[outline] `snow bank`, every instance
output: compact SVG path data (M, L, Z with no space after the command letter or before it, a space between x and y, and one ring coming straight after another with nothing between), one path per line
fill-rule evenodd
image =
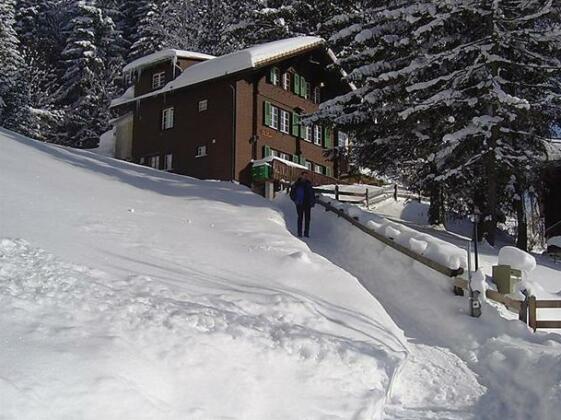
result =
M115 157L115 141L116 143L115 132L113 128L100 136L99 144L97 148L92 150L94 152L104 156L111 157Z
M387 238L392 240L418 254L426 257L444 266L454 270L460 268L467 269L467 252L455 245L416 230L378 215L369 212L353 204L343 203L333 199L328 195L322 194L321 200L332 205L336 208L343 211L350 216L362 222L366 226L375 232Z
M509 265L512 269L517 269L523 272L528 273L532 272L536 267L536 260L532 255L517 248L512 246L505 246L499 251L498 260L499 265Z
M406 356L408 343L378 301L366 292L354 277L315 253L287 231L284 218L268 201L233 183L199 181L104 157L94 153L43 144L0 129L0 201L1 205L0 244L0 417L11 420L52 419L238 419L249 420L301 418L320 419L379 418L395 375Z

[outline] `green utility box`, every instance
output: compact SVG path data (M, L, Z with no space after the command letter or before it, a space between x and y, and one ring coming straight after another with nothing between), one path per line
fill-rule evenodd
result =
M492 267L493 280L497 287L498 292L502 294L510 294L514 292L516 283L520 282L522 278L521 270L513 269L508 265L498 265Z
M272 168L271 166L267 164L257 166L253 166L251 172L253 182L258 181L263 181L268 180L272 178Z

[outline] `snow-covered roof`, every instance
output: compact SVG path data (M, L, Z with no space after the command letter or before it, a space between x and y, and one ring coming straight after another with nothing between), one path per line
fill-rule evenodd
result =
M130 86L120 97L116 98L111 101L111 106L114 107L127 102L135 98L135 88L134 86Z
M211 57L207 60L189 67L179 76L160 89L134 98L119 98L113 102L112 107L143 99L203 82L247 70L259 68L281 59L314 49L325 44L325 40L319 37L301 36L262 44L215 58ZM150 58L148 56L136 61ZM329 57L335 57L331 53Z
M214 56L196 52L173 49L165 49L148 55L135 60L128 64L123 68L123 72L127 72L140 69L158 62L164 61L175 58L180 58L200 60L209 60L215 58Z
M176 79L165 86L163 91L177 89L248 69L259 68L279 59L312 49L325 44L324 39L316 37L304 36L275 41L259 45L238 51L197 64L189 68L185 71Z

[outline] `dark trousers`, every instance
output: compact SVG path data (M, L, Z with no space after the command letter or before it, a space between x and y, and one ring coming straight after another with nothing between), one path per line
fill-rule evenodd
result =
M298 217L297 227L298 231L298 236L302 236L302 226L304 221L304 235L309 236L310 221L311 215L311 207L303 205L296 205Z

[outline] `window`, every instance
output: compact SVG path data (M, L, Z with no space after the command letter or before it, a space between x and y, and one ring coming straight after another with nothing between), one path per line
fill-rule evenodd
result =
M324 174L324 167L320 165L314 164L313 167L313 171L316 173L320 174Z
M165 130L173 128L174 124L174 107L170 107L165 109L162 112L162 119L161 124L162 130Z
M321 88L320 86L316 86L314 89L314 103L319 104L321 103Z
M307 82L306 81L305 88L305 93L304 97L307 99L311 99L312 97L312 92L311 83Z
M164 164L164 170L169 171L171 171L173 168L173 155L170 153L169 153L165 155Z
M152 87L153 89L157 89L161 87L165 84L165 72L161 72L153 74L152 81Z
M322 132L321 126L317 125L314 125L314 130L313 134L314 140L314 144L319 145L321 146Z
M306 161L305 160L305 165L307 168L307 169L311 171L312 169L312 162Z
M280 154L279 153L277 150L271 149L271 156L275 157L279 157Z
M205 99L198 102L198 108L199 112L202 112L207 110L208 108L208 101L209 100Z
M149 163L151 167L155 169L159 169L160 167L160 156L153 156L149 158Z
M265 101L264 104L265 111L264 116L264 121L265 125L272 128L277 129L279 128L279 108L275 107L269 102Z
M348 145L348 136L346 133L339 131L338 134L338 146L343 147L349 146Z
M291 90L291 74L287 72L283 74L282 79L282 86L284 90L289 91Z
M125 84L127 87L131 85L132 83L132 74L129 70L129 72L126 72L124 76L124 80Z
M312 126L304 126L303 129L303 139L309 142L313 141L312 140L312 130L313 130Z
M285 160L289 161L291 160L289 155L285 153L280 152L279 155L280 158Z
M272 106L271 113L271 128L278 129L279 127L279 108Z
M269 77L270 81L270 83L276 86L278 86L280 83L280 70L276 67L272 67L274 68L271 68Z
M202 146L198 146L196 150L196 157L202 157L207 156L207 146L205 145L200 145Z
M288 111L280 110L280 131L287 134L289 133L290 119Z

